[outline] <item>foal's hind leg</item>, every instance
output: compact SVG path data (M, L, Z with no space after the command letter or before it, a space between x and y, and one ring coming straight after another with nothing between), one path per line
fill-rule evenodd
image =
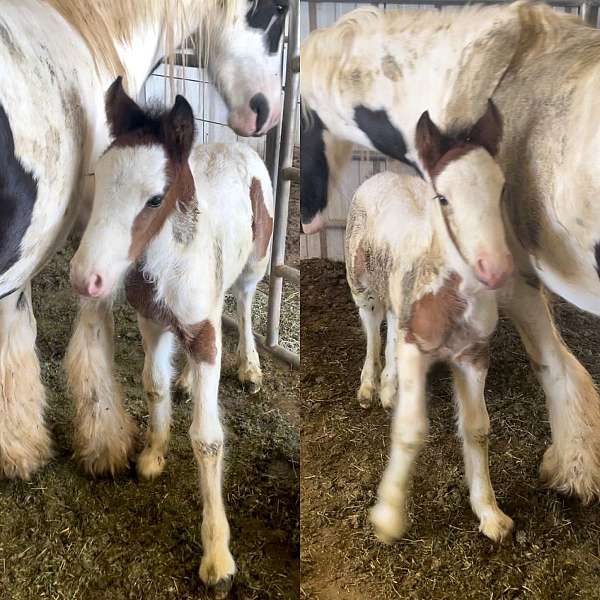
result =
M266 266L266 261L260 263L247 266L236 282L232 290L236 299L239 335L238 352L238 377L241 383L246 386L251 394L258 392L262 384L262 373L258 354L252 328L252 306L257 284L263 276Z
M0 300L0 478L20 478L27 479L51 458L51 442L49 433L44 423L45 391L40 378L40 368L35 349L36 325L31 303L31 288L29 283L25 287Z
M143 374L143 383L147 399L147 404L150 415L150 420L146 435L146 444L144 449L137 459L137 471L140 476L147 479L152 479L160 475L164 467L166 453L169 441L171 420L171 394L170 389L173 370L171 362L174 348L174 335L163 327L138 315L138 321L143 340L145 359Z
M113 374L113 341L114 327L112 313L112 302L88 299L82 299L73 336L70 341L65 360L69 387L75 399L74 435L73 439L75 454L85 470L92 475L115 474L127 468L132 453L136 425L123 408L122 391Z
M381 337L380 328L384 313L384 308L382 304L373 299L368 299L364 300L354 298L359 308L359 314L366 336L366 356L361 375L361 383L358 393L358 398L360 405L364 408L370 407L375 396L378 386L381 367L381 361L380 357L381 349Z
M516 277L514 291L505 306L520 334L537 376L545 391L552 434L552 443L545 452L540 471L542 479L551 487L563 493L576 494L586 503L600 497L600 399L589 374L565 345L555 327L544 292L526 281L521 277Z
M490 423L484 396L484 389L487 370L487 348L481 348L477 359L464 360L459 364L452 364L455 386L455 391L458 413L459 432L462 439L466 478L470 489L470 500L473 510L480 520L480 531L494 541L501 541L509 534L513 526L512 520L501 511L498 507L489 474L488 457L488 439Z
M385 359L385 366L381 375L381 385L379 395L383 408L392 408L397 400L398 390L398 378L396 354L397 338L397 320L392 311L388 311L386 317L387 331L386 336Z

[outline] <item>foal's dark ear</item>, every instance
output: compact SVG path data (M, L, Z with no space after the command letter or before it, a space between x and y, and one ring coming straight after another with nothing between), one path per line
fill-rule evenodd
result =
M484 114L472 128L469 136L472 142L485 148L492 156L496 156L502 136L503 127L501 115L492 100L488 99L486 111Z
M123 87L122 82L122 78L120 75L111 85L106 93L105 100L105 107L107 120L112 136L116 138L121 135L142 127L146 118L142 109L128 96Z
M415 144L420 158L425 168L430 175L431 173L444 152L443 143L444 145L444 137L436 125L431 119L427 110L420 117L416 127L415 138Z
M191 151L195 135L195 124L193 110L187 100L182 95L177 95L174 105L167 117L165 136L167 152L177 160L182 161L187 160Z

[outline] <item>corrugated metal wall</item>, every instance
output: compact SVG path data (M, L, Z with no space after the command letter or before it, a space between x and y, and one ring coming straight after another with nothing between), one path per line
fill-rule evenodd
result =
M354 158L348 166L339 185L330 187L327 212L326 216L329 224L324 231L309 236L302 234L300 242L301 258L326 258L340 261L344 260L343 240L346 216L354 192L361 183L374 174L383 170L405 168L400 163L388 160L376 152L360 150L357 146ZM344 14L360 6L363 2L329 2L306 0L301 0L301 40L305 39L312 29L331 25ZM431 4L406 4L369 2L385 10L429 10L437 8ZM578 13L578 7L555 6L555 10ZM459 6L442 6L440 10L456 10Z

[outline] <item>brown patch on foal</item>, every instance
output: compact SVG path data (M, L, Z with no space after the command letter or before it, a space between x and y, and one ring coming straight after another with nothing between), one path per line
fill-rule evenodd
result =
M252 180L250 188L250 198L253 216L252 223L252 234L256 249L257 255L261 258L265 256L270 242L273 226L273 218L269 214L266 207L260 181L255 176Z
M181 211L193 211L195 202L195 183L188 163L178 164L170 159L167 164L167 177L168 183L164 198L160 206L156 208L145 206L135 218L131 232L132 236L129 251L129 258L133 261L137 261L148 244L161 230L165 222L181 204Z
M128 273L125 284L126 296L128 301L135 310L143 317L157 323L170 330L176 335L183 346L195 361L214 364L216 357L216 333L213 324L206 319L198 323L186 325L181 324L171 310L163 303L156 300L156 285L144 277L141 267L137 265Z
M436 293L428 293L412 304L407 328L406 341L417 344L423 352L432 352L443 347L450 337L457 324L461 319L466 308L466 302L457 291L462 278L454 272Z

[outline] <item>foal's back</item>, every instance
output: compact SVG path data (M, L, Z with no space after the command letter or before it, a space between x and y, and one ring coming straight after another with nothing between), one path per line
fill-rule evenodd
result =
M244 143L218 144L196 144L190 156L189 163L194 177L199 210L204 218L198 219L199 227L205 228L196 235L196 243L200 246L206 243L207 235L220 240L224 267L225 283L228 288L247 262L261 263L268 261L268 246L271 236L273 212L273 192L269 174L263 161L249 145Z
M348 280L353 293L365 291L375 292L383 302L387 303L388 279L392 270L401 276L412 269L416 262L420 262L431 246L433 238L433 228L429 218L426 203L432 195L430 185L418 176L388 172L382 172L368 179L357 190L351 204L345 240L348 269Z

